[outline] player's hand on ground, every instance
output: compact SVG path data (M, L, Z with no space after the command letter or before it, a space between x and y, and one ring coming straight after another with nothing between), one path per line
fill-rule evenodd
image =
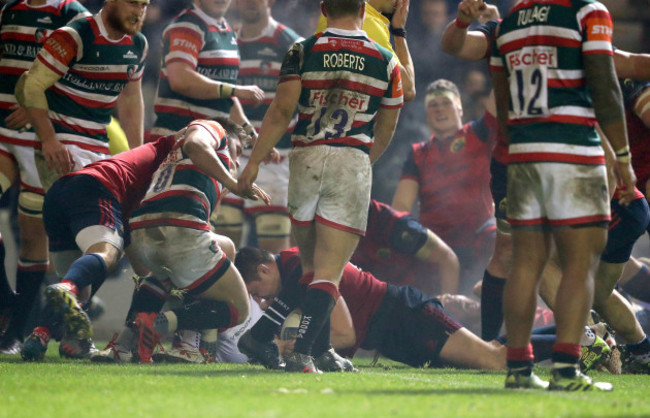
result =
M277 163L281 162L281 156L278 150L274 147L271 151L266 157L263 161L263 163L267 164L272 163Z
M242 100L246 101L248 103L252 102L253 105L256 106L260 105L263 101L265 96L264 91L255 85L251 85L243 86L237 85L235 91L235 97Z
M630 162L616 161L615 168L615 173L617 180L617 185L619 188L619 203L625 206L629 205L635 197L635 191L636 177Z
M462 0L458 6L458 19L462 22L468 24L479 18L482 12L486 9L486 5L483 0Z
M13 111L10 115L5 118L5 123L8 128L14 130L21 130L25 127L25 130L29 129L31 126L27 117L27 113L24 107L16 104L8 109Z
M408 16L409 10L410 0L398 0L396 4L394 13L391 22L391 27L398 28L402 29L406 27L406 23Z
M54 170L62 176L71 172L74 166L73 159L67 147L57 140L49 140L51 141L42 142L42 151L49 168Z

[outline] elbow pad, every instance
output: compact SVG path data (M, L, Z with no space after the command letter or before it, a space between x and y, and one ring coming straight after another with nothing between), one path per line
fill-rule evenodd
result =
M30 70L21 75L15 89L15 95L17 100L20 105L26 108L36 108L45 110L49 110L45 92L49 87L55 84L61 76L36 60Z

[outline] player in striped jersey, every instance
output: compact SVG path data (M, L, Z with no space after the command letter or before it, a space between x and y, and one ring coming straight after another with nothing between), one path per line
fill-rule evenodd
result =
M40 147L35 154L38 171L45 190L61 175L78 170L89 163L109 157L108 140L106 130L114 106L118 104L118 115L132 149L143 142L143 104L141 88L141 79L148 48L146 38L140 33L149 0L107 0L103 8L97 15L78 20L56 31L48 38L30 70L23 74L16 87L16 98L27 110L28 117L35 129Z
M132 253L134 258L148 269L160 280L169 280L178 288L197 299L181 308L161 313L140 311L140 307L133 307L137 313L135 320L138 337L138 352L142 363L150 363L153 349L163 334L180 329L200 330L205 329L230 328L244 321L249 313L248 295L241 277L219 244L220 236L210 231L209 218L226 189L237 191L237 181L231 174L232 156L228 145L238 148L237 158L242 149L238 141L245 137L243 129L228 120L221 122L199 120L191 122L180 134L177 143L155 174L139 209L134 212L130 221L132 232ZM251 189L245 189L239 196L269 202L269 197L254 184Z
M238 0L237 4L242 23L238 33L238 42L241 58L238 80L239 85L258 85L264 90L265 98L261 105L249 100L241 100L244 111L256 129L260 128L263 117L274 97L283 58L292 44L303 39L291 29L273 19L270 9L275 0ZM280 156L279 161L261 165L257 183L273 198L270 206L264 206L255 201L234 201L227 197L220 211L215 227L220 231L222 227L233 230L228 234L238 246L241 239L244 216L242 210L253 218L252 228L256 233L258 246L272 252L276 252L288 247L291 227L287 210L287 193L289 173L289 163L290 137L297 120L296 114L276 147ZM243 167L246 163L251 151L245 149L241 161Z
M0 310L14 306L9 312L9 327L0 342L0 352L14 354L19 352L24 326L48 267L47 239L42 219L43 189L36 170L34 158L35 135L28 124L25 110L17 104L14 94L14 89L20 75L29 69L45 40L54 30L90 13L77 0L14 0L7 3L0 13L0 108L0 198L15 181L20 180L20 191L18 201L18 213L20 250L16 280L17 295L14 295L4 275L0 278L3 282L0 298Z
M400 65L400 71L403 85L404 101L411 101L416 97L415 83L415 73L406 37L407 35L405 28L410 6L410 0L368 0L362 28L371 39L395 54ZM326 27L326 17L321 13L315 33L323 32ZM394 51L390 41L392 33L395 45Z
M626 205L635 197L635 178L631 165L620 90L615 76L611 41L612 23L607 9L600 3L590 0L518 1L508 16L500 23L490 62L500 121L509 138L508 183L508 220L513 229L514 265L504 291L504 310L508 335L508 372L506 388L544 388L550 386L532 374L532 348L530 344L530 331L538 281L549 256L551 238L556 244L563 273L556 302L557 341L554 347L551 390L612 390L611 384L594 383L577 369L580 353L579 338L593 300L593 276L597 260L605 245L609 209L604 154L594 125L599 124L616 153L615 169L621 192L619 203Z
M240 184L248 188L257 176L260 164L284 134L297 105L300 117L291 139L294 148L290 154L290 172L288 205L295 238L301 251L305 283L310 283L303 312L301 337L296 344L296 350L287 360L287 371L317 372L310 355L314 340L326 324L337 296L341 271L349 259L366 227L371 183L371 165L383 152L391 140L403 101L399 67L393 54L370 40L361 29L365 8L364 0L323 0L320 8L329 21L327 30L294 45L285 58L276 95L263 121L259 139L254 148L250 159L240 178ZM255 341L263 343L272 339L272 325L253 335Z
M235 33L224 17L230 5L230 0L219 1L213 0L195 0L192 6L179 14L166 28L163 34L163 59L159 82L158 93L154 106L157 117L152 131L152 135L165 135L181 129L195 119L208 119L216 117L229 118L243 126L250 135L255 133L243 111L238 99L243 99L255 104L260 104L264 97L263 91L255 85L235 86L239 65L239 53Z

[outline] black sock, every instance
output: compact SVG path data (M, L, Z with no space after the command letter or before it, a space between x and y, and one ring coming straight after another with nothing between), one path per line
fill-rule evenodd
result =
M192 329L196 330L222 328L229 328L235 325L238 320L238 312L233 306L221 301L201 300L196 300L180 308L171 310L176 314L178 321L177 329Z
M312 348L313 357L317 358L331 348L332 348L330 337L330 319L328 316L328 319L321 330L321 331L314 341Z
M623 290L628 293L632 296L646 303L650 303L650 272L646 266L642 266L640 270L629 280L624 284L622 286Z
M48 261L32 261L19 259L18 267L16 277L16 289L17 293L7 334L12 335L17 338L22 338L25 325L33 308L36 299L40 292L41 285L44 279L48 265Z
M16 295L9 284L8 279L6 273L5 264L5 248L1 233L0 233L0 309L6 308L10 308L14 304Z
M105 261L100 255L94 253L90 253L84 255L72 263L72 264L62 279L71 281L77 285L79 291L90 285L95 285L94 287L98 288L102 284L106 277L107 273L107 267Z
M303 304L303 312L298 331L298 336L294 348L294 352L311 355L313 344L323 328L329 322L330 314L336 302L334 295L338 295L338 291L337 287L334 283L326 281L314 281L308 287Z
M275 298L271 305L266 310L263 315L251 329L251 335L254 340L261 342L268 342L273 340L273 338L279 331L286 318L294 308L286 304L277 298Z
M127 326L134 320L137 313L142 312L148 313L153 312L159 312L167 299L168 294L164 285L154 277L146 277L134 290L131 305L127 314Z
M496 277L492 275L486 270L483 278L481 294L481 336L483 340L490 341L498 337L503 321L503 313L502 309L503 291L506 281L506 279Z

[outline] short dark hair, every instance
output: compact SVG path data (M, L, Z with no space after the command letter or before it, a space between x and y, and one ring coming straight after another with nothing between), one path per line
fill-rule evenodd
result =
M428 85L426 89L425 95L433 92L439 90L443 90L451 92L460 98L460 93L458 88L455 83L445 79L437 79Z
M276 261L275 260L272 253L253 247L243 247L238 250L235 259L235 266L242 276L245 283L261 280L257 274L257 269L258 265Z
M350 15L355 15L359 13L359 11L365 2L367 0L322 0L327 16L334 18L338 18Z

